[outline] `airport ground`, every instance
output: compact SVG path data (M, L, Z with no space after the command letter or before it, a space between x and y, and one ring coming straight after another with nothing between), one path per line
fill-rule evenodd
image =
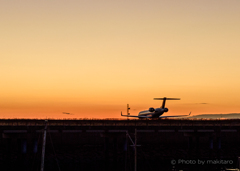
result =
M164 119L162 120L48 120L47 125L45 163L45 170L57 171L60 170L106 171L110 170L123 171L123 170L130 171L134 170L135 158L135 152L130 139L126 134L128 132L134 143L135 141L135 128L137 131L137 145L142 145L137 148L137 170L141 171L148 170L161 170L166 171L181 170L185 171L190 170L223 170L227 168L237 168L239 164L237 159L240 155L240 120L186 120ZM2 135L0 139L0 164L3 169L11 171L21 169L29 171L39 171L41 166L41 162L43 139L43 133L45 124L45 120L0 120L0 131Z

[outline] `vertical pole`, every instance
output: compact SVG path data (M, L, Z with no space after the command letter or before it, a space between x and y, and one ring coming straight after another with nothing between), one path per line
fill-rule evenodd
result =
M126 138L124 150L125 150L125 171L127 171L127 166L128 162L127 164L128 154L128 130L126 133Z
M45 153L46 139L47 124L47 122L49 121L45 120L45 125L43 139L42 151L41 164L41 171L44 171L44 163Z
M130 109L129 104L127 104L127 115L131 115L130 114L129 111ZM127 117L127 119L129 119L128 116Z
M135 171L137 171L137 130L135 127L135 145L134 143L135 149Z

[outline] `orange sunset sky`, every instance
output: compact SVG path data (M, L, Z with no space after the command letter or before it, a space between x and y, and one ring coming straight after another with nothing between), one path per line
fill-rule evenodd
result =
M181 98L181 101L167 101L166 105L169 109L168 115L187 114L191 111L193 115L202 114L233 113L240 113L240 0L182 0L81 0L43 0L39 1L21 0L0 1L0 114L0 118L120 118L120 112L126 113L126 104L129 103L131 108L131 114L137 114L140 110L161 106L161 101L153 101L154 97L166 97ZM68 112L74 115L65 115L61 112Z

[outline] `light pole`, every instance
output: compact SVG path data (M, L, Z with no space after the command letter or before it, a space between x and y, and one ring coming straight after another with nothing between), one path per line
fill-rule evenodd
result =
M47 125L48 120L45 120L45 124L43 138L42 152L41 163L41 171L44 171L44 163L45 153L46 139Z

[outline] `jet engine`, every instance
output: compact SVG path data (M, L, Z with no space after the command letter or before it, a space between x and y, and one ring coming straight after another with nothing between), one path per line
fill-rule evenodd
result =
M168 112L168 108L164 108L164 112Z
M155 110L155 109L151 107L150 109L149 107L149 110L150 112L154 112Z

